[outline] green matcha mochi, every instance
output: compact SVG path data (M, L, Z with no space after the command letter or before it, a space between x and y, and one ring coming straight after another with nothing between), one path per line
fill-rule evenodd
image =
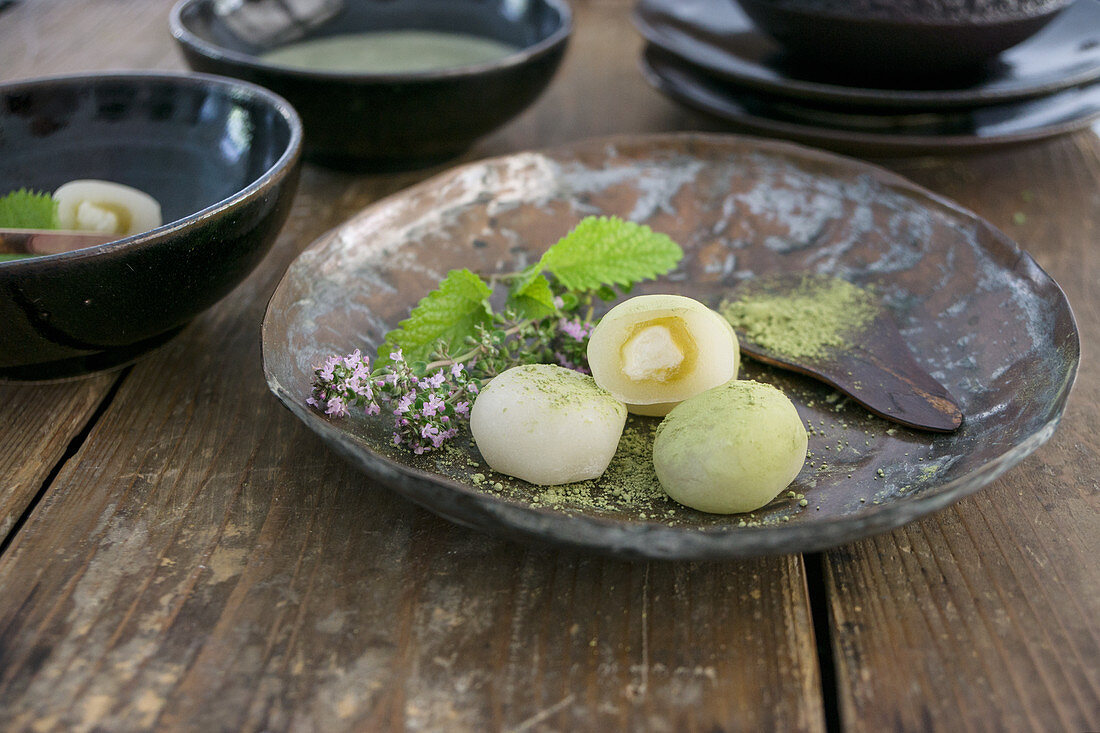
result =
M491 380L476 398L471 413L470 428L482 456L493 470L541 485L555 485L597 478L605 471L615 453L627 416L626 407L597 385L591 377L556 365L532 364L510 368Z
M681 403L669 413L658 427L653 450L654 465L660 483L673 500L697 510L724 514L748 512L764 506L793 481L805 462L808 440L807 433L793 404L782 392L770 385L748 380L736 380L708 390Z

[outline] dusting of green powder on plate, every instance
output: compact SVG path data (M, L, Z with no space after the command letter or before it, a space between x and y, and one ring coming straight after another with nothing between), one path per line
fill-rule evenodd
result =
M794 287L784 287L782 293L770 288L767 277L750 283L734 298L723 301L719 310L746 339L777 355L794 358L823 357L830 351L849 347L858 341L860 333L873 321L879 310L877 300L872 293L842 279L828 276L807 275Z

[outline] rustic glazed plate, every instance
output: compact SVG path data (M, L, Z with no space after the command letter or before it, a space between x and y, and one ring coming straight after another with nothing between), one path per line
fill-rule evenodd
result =
M264 368L270 388L296 416L371 478L446 518L484 531L637 557L698 559L816 550L888 530L949 504L989 483L1048 439L1059 421L1076 372L1080 347L1074 320L1064 294L1027 254L985 221L891 173L866 164L787 144L728 136L673 135L614 139L498 158L459 167L374 204L311 245L291 266L273 296L263 323ZM707 515L676 505L660 491L650 463L650 441L657 419L632 417L616 458L602 479L551 489L493 473L464 439L448 451L418 457L390 446L386 416L329 419L306 406L313 367L329 355L373 347L451 267L487 272L522 268L587 214L613 214L646 224L679 240L686 253L679 270L637 291L683 293L714 305L746 278L784 270L835 274L881 292L918 360L959 399L966 417L961 430L947 435L911 431L880 420L817 382L748 362L741 374L774 383L791 396L810 428L810 459L787 494L753 515Z
M911 114L857 114L835 111L746 92L657 47L647 47L641 60L642 73L651 85L674 100L725 120L735 130L792 140L845 153L878 157L920 155L947 151L962 152L1010 146L1046 139L1086 128L1100 117L1100 82L1065 90L1043 98L940 113L926 112Z
M838 76L834 70L792 62L773 40L756 27L734 0L639 0L633 18L636 28L649 42L743 88L780 97L845 108L882 108L941 111L948 108L971 107L1038 97L1100 79L1100 1L1079 0L1033 37L1001 53L979 74L951 74L950 81L926 75L925 86L914 86L915 79L887 79L880 89Z

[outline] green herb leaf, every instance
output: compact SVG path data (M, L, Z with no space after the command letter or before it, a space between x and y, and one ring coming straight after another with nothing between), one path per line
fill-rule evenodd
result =
M31 191L22 188L0 197L0 227L43 229L52 229L57 227L57 203L50 194Z
M550 283L545 276L538 272L537 265L525 269L515 283L510 291L507 305L515 310L521 318L538 319L552 315L557 312Z
M492 290L480 277L467 269L450 271L439 287L422 298L406 319L386 335L385 343L379 350L377 364L382 365L390 362L389 355L394 349L401 348L407 362L429 360L440 340L452 346L462 344L466 338L476 334L476 326L490 321L491 311L488 300Z
M628 286L638 281L657 277L670 271L682 259L682 248L666 235L652 231L649 227L613 217L588 217L580 222L575 229L552 246L541 258L538 267L553 274L564 287L571 290L593 290L606 285Z
M597 298L606 302L609 302L618 298L618 294L613 287L605 285L600 285L594 292Z

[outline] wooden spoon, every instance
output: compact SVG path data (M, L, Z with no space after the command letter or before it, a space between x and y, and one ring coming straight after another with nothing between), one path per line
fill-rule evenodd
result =
M909 427L939 432L950 432L961 426L963 415L958 403L947 390L916 362L888 312L880 307L871 321L846 338L851 345L823 349L820 355L793 357L771 351L754 342L742 331L735 326L742 350L759 361L815 378L841 391L876 415ZM793 294L804 282L804 275L767 277L765 288L770 295Z
M127 235L97 233L95 232L60 230L0 228L0 255L22 255L31 256L62 253L106 243L120 239Z

